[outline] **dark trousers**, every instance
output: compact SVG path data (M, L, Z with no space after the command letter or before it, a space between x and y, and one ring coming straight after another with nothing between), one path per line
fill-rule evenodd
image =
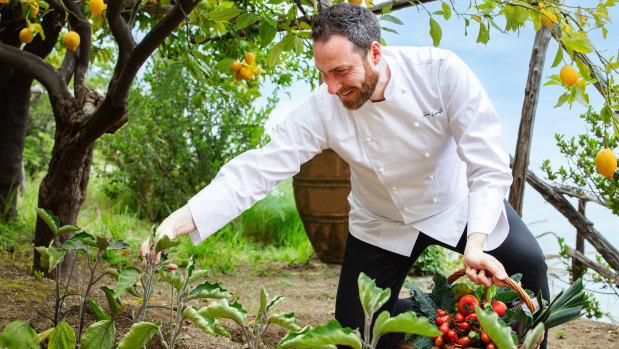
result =
M357 281L359 275L362 271L375 281L377 286L384 289L391 288L391 296L389 300L375 315L387 309L393 316L410 309L410 299L399 299L399 293L407 275L413 264L422 252L430 245L438 245L462 254L465 247L467 233L465 229L459 242L454 248L421 233L410 256L403 256L366 243L349 234L348 237L337 291L335 317L343 327L358 328L363 335L364 319L364 313L360 302ZM498 259L504 266L509 276L518 273L522 273L521 285L526 289L530 289L536 294L541 290L544 299L549 300L549 292L547 276L547 267L543 253L537 241L521 219L509 204L505 202L510 230L506 239L498 248L486 252ZM404 334L398 333L393 333L382 336L377 348L384 349L389 349L403 339ZM546 339L540 348L546 349Z

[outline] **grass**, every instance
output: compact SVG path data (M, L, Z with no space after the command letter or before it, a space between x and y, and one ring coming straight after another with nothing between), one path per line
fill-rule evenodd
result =
M247 264L258 270L269 269L273 262L296 263L308 263L313 253L313 249L305 233L294 203L291 180L282 183L263 200L198 246L193 246L188 236L179 238L182 243L170 252L170 258L179 265L186 265L192 254L203 268L210 268L217 273L233 273L238 265ZM123 240L129 244L133 252L126 256L117 252L108 252L104 258L107 262L118 265L129 265L137 256L137 249L157 223L141 219L127 207L107 197L104 193L105 180L93 174L88 185L88 195L79 213L76 225L92 235L101 236L111 240ZM18 196L18 217L16 222L0 223L0 250L31 249L36 219L36 209L38 197L38 189L42 176L27 179L27 194Z

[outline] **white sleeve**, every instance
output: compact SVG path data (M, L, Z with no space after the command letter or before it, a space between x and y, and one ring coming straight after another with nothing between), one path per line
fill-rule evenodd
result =
M192 242L196 245L200 243L268 194L269 190L283 180L296 174L300 169L300 165L306 162L326 148L326 133L318 112L310 99L293 111L282 124L278 126L270 142L261 148L248 151L236 157L223 166L210 184L189 200L188 205L197 228L198 229L190 234Z
M511 170L509 166L509 154L505 151L501 126L496 112L484 89L472 71L459 57L452 53L446 57L445 66L441 73L439 82L442 86L443 96L448 113L450 129L457 144L458 155L466 164L467 182L469 189L468 202L469 206L467 229L469 235L476 232L488 234L494 231L498 224L502 224L505 216L503 200L512 182Z

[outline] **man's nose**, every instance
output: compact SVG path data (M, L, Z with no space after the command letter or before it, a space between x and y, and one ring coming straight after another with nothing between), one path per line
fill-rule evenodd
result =
M323 81L327 84L328 88L328 92L333 95L334 94L338 92L342 87L342 85L338 80L331 77L329 77L323 76Z

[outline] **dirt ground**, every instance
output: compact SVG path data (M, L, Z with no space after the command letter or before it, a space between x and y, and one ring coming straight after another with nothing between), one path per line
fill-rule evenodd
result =
M239 268L234 275L215 275L210 278L210 282L219 282L222 287L240 296L239 302L250 315L255 314L258 304L260 286L264 286L270 297L281 295L286 298L274 309L279 312L294 312L299 326L325 324L333 318L335 297L339 272L339 265L326 265L316 260L307 265L266 264L260 271L248 266ZM50 327L50 322L43 317L52 314L55 284L50 280L34 277L29 271L31 256L29 252L21 252L13 254L2 252L0 257L0 328L13 321L32 319L31 323L34 329L40 332ZM619 327L605 323L588 320L577 320L551 330L549 336L549 348L558 349L596 349L619 348ZM206 348L239 349L246 348L241 331L235 323L223 320L222 322L233 335L229 338L207 335L186 319L185 327L181 334L177 348ZM286 333L285 329L273 324L266 333L265 344L270 348L276 348L279 341ZM169 328L165 320L170 318L170 310L160 307L150 308L146 320L155 322L160 320L164 321L164 329ZM153 295L153 304L162 305L169 304L168 297L163 291L163 284L159 284ZM128 296L123 298L126 302L124 313L128 318L137 307L133 297ZM117 324L117 332L123 334L127 332L131 325L130 321L120 319ZM419 278L415 280L421 288L431 288L431 281L427 278ZM163 348L157 337L153 337L147 348ZM102 291L98 290L93 295L105 304ZM66 320L71 324L75 323L77 316L69 315ZM66 309L78 311L77 305L71 302ZM94 316L88 313L88 321L94 321ZM115 282L108 279L107 283L115 286ZM168 335L169 330L164 330L164 335ZM407 291L400 293L405 296ZM202 306L197 302L196 307Z

